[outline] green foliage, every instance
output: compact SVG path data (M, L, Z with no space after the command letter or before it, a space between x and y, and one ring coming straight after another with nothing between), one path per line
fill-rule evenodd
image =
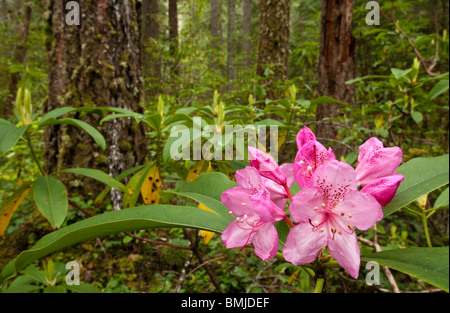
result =
M432 284L448 292L449 290L449 282L448 278L449 274L449 265L448 261L449 255L449 247L439 247L437 248L420 248L400 249L384 251L365 256L362 260L371 261L375 261L382 265L387 266L396 270L403 272Z
M257 42L257 7L253 6L251 66L244 65L244 55L238 55L235 62L236 78L230 81L225 74L227 55L223 39L213 46L209 31L209 2L205 0L183 2L179 14L182 19L178 51L170 52L166 29L162 27L159 40L152 40L149 50L162 64L161 78L145 77L141 94L146 94L143 113L112 107L64 107L42 114L47 95L47 58L41 31L44 25L42 8L36 4L31 24L25 60L19 64L13 53L17 44L17 32L11 27L20 17L9 17L10 23L0 23L0 83L0 106L6 104L10 92L7 87L12 75L17 73L19 81L14 113L10 120L0 119L0 201L4 207L30 186L31 191L15 212L3 239L2 264L10 261L0 274L3 292L128 292L132 291L173 292L179 285L181 292L215 292L209 272L213 271L222 289L229 292L313 292L316 273L322 265L327 277L327 290L332 292L349 291L373 292L377 287L369 287L360 279L348 287L348 277L327 254L316 263L299 267L278 259L262 262L254 255L251 247L226 250L219 235L231 220L220 198L223 191L237 185L232 181L235 171L248 165L247 161L212 160L201 164L200 172L215 171L202 174L191 183L185 182L199 164L191 160L176 161L171 158L170 148L177 138L169 136L176 125L186 126L192 146L194 127L211 125L222 132L226 126L248 125L277 126L279 155L283 162L295 158L295 134L306 124L314 129L316 106L321 103L340 103L343 115L333 120L342 127L334 141L350 149L342 159L353 165L357 160L357 147L371 136L380 137L386 146L402 147L405 162L397 171L406 177L392 202L384 210L385 217L370 231L357 233L360 238L379 243L383 251L374 254L371 246L360 243L363 262L374 261L393 269L401 290L419 291L431 284L448 292L448 152L448 26L439 25L437 33L428 2L420 1L383 1L382 9L390 19L382 17L380 26L368 26L365 22L365 1L355 1L353 33L357 42L357 78L346 83L356 88L356 106L352 107L328 96L317 97L320 24L320 1L310 0L293 3L288 81L274 83L281 97L269 100L265 80L273 74L268 66L263 77L257 77L254 70ZM104 150L108 149L105 138L96 127L73 117L96 113L101 119L99 125L116 118L129 118L146 128L149 151L146 164L130 169L114 177L95 169L74 168L55 173L45 173L42 166L43 134L47 126L65 124L82 129ZM66 271L62 263L44 259L46 255L77 257L81 250L89 264L94 264L93 285L67 286L63 281ZM62 172L95 179L106 188L93 199L70 198L65 192L66 187L56 178ZM162 204L142 206L140 191L149 171L154 165L160 169L164 187L160 194ZM108 196L112 188L123 192L123 210L111 212ZM195 230L190 239L184 231L190 229L209 230L217 233L207 246ZM283 248L289 229L285 222L278 222L279 250ZM236 33L232 35L240 51L242 15L238 9ZM423 67L434 61L437 52L438 59L431 76ZM211 262L209 271L204 263L194 256L194 250ZM220 1L222 12L218 19L225 26L225 2ZM381 273L381 290L390 288L387 278ZM211 138L202 132L200 139L202 146ZM189 272L182 284L179 275L183 270ZM10 237L19 246L9 250ZM161 17L167 14L165 6L160 6ZM198 208L199 203L208 208L210 212ZM293 186L292 195L299 191L299 186ZM145 238L154 241L144 247ZM194 125L199 116L203 124ZM425 61L418 59L417 49Z

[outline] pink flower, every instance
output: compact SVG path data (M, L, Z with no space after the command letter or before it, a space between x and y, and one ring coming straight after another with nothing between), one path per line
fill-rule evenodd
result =
M387 205L391 202L395 195L400 184L404 180L404 176L399 174L393 174L393 175L380 178L368 184L361 189L361 193L362 192L369 194L376 198L380 205L383 207Z
M286 218L285 212L270 199L271 194L265 186L263 182L265 178L260 176L256 169L248 167L243 170L237 171L236 178L239 186L226 191L222 195L221 200L230 210L230 214L235 220L226 228L222 234L222 240L226 245L227 248L243 247L249 244L253 244L255 249L255 254L259 256L263 261L274 257L278 249L278 235L274 225L275 222L280 221ZM270 181L270 189L274 182Z
M305 264L314 261L323 247L327 246L329 252L343 268L347 270L352 277L358 278L360 263L360 251L354 227L366 231L384 216L380 204L371 195L358 191L355 170L349 165L343 162L331 160L316 169L308 186L303 188L293 198L290 207L290 213L293 220L299 224L292 228L288 236L283 252L285 259L295 265Z
M364 186L361 191L374 196L383 207L390 203L395 195L400 184L405 179L402 175L395 173L402 160L402 152L400 148L396 147L388 148L384 148L383 144L379 139L372 137L359 147L360 152L358 159L358 164L356 170L356 177L359 185Z
M317 141L315 136L311 130L307 127L303 127L303 129L298 133L296 138L298 150L294 163L294 176L296 181L301 188L307 185L316 169L327 161L331 160L335 160L335 155L331 147L327 150L322 144Z
M380 178L393 175L402 161L402 151L399 147L384 148L383 143L376 138L372 137L359 147L358 164L356 170L356 177L359 185L364 186L373 182Z
M283 186L286 185L287 187L289 182L292 186L294 180L292 171L290 171L290 165L288 164L280 167L271 156L253 147L249 146L248 147L250 164L256 169L257 169L260 175L267 178L272 180L277 183Z
M296 139L298 150L302 150L301 149L303 146L311 141L316 141L316 138L314 134L308 127L304 126L297 134Z
M278 207L284 210L286 207L287 195L286 190L282 186L270 179L261 176L258 171L254 168L249 166L243 169L236 171L235 176L236 181L239 186L248 189L253 190L253 193L256 193L265 188L269 192L270 198Z

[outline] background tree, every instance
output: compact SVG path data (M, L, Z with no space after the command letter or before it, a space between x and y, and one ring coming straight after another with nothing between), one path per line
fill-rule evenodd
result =
M178 45L179 47L178 40L178 9L177 0L169 0L169 13L168 11L169 19L169 52L172 59L171 72L176 75L180 74L179 73L179 63L177 55L178 51Z
M322 0L320 35L320 49L318 71L319 75L318 80L318 96L328 96L353 106L355 102L355 90L353 85L347 85L346 82L354 78L355 72L355 41L352 32L352 21L354 4L354 0ZM325 118L334 118L342 115L342 105L335 103L323 103L317 105L316 118L320 123L317 124L317 136L323 138L335 140L338 132L339 127L333 124L331 120L321 121ZM343 150L335 152L339 155L342 155Z
M272 83L276 81L283 81L287 79L287 74L289 54L290 15L291 1L287 0L274 1L268 0L260 0L259 10L259 27L258 58L256 74L261 77L267 76L266 69L270 68L273 73L268 81L266 81L269 99L277 97L274 87Z
M159 42L160 38L160 29L159 0L150 0L146 1L143 1L140 10L138 11L140 22L141 48L141 58L140 62L142 66L142 75L149 88L146 90L145 99L147 102L151 97L156 95L160 89L161 79L161 51Z
M243 28L242 30L243 34L242 48L244 61L244 68L249 69L252 63L251 56L251 47L252 41L251 43L252 25L252 0L243 0L243 6L242 4L243 12L243 18L242 22Z
M136 9L131 2L117 2L110 0L94 1L87 0L79 2L82 13L81 25L67 25L61 17L67 13L61 1L50 1L49 29L53 37L49 52L49 60L51 67L49 75L48 100L45 107L45 112L66 106L77 107L85 106L112 107L123 108L138 112L143 112L139 105L141 99L140 54L139 35ZM89 136L77 128L65 125L48 127L45 134L45 172L51 173L67 168L98 168L114 176L138 164L142 163L146 156L146 143L143 130L130 119L115 119L102 125L101 130L107 142L107 150L103 153ZM77 183L77 179L68 175L62 178L71 187L70 191L85 196L94 197L100 190L101 186L87 179ZM75 117L97 126L99 122L99 117L77 113ZM119 209L121 194L113 189L111 197L114 207Z
M235 38L236 16L236 0L228 0L228 21L227 44L227 77L229 82L235 79L235 64L234 64L236 56L236 42Z
M13 62L17 64L21 64L24 62L27 50L26 44L28 37L30 27L32 11L32 3L28 1L15 0L13 4L14 6L13 10L17 13L18 17L17 28L17 33L18 37L13 51ZM9 92L4 102L0 107L0 117L7 119L13 116L14 103L18 87L21 77L20 72L12 72L10 76L8 88ZM7 2L3 0L2 7L2 14L5 22L7 22L7 13L8 9Z
M214 69L218 69L221 65L219 53L221 40L222 36L221 31L221 0L210 0L210 17L209 22L211 41L211 64Z

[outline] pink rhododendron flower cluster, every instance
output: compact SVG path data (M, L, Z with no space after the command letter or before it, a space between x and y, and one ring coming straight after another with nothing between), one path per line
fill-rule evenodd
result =
M402 160L402 151L398 147L386 148L377 138L372 138L360 146L357 169L345 163L337 160L332 149L327 149L317 141L313 132L305 126L297 135L296 140L298 151L293 163L278 165L271 156L253 147L248 147L251 166L237 171L235 176L238 186L224 192L221 201L230 209L230 214L235 220L221 234L227 248L242 247L252 243L256 254L263 260L273 258L278 250L278 236L274 223L284 220L291 226L283 251L284 258L295 265L307 264L314 261L325 246L333 258L354 278L358 277L360 262L360 251L355 229L367 230L383 217L382 207L387 205L391 201L404 177L396 172ZM302 189L293 197L290 190L295 181ZM288 198L290 200L289 207L290 216L296 225L291 222L285 212Z

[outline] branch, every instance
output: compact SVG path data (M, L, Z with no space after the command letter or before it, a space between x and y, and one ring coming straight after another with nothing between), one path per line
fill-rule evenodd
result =
M437 64L439 44L438 45L439 37L439 32L437 20L437 15L435 15L435 25L437 38L436 39L436 47L435 54L434 58L432 62L429 66L426 64L426 60L423 57L413 41L403 30L395 20L387 15L381 8L380 10L381 12L385 18L393 23L398 31L405 37L413 49L416 55L423 66L425 71L428 76L434 77L440 75L431 71L435 68Z
M385 266L382 266L384 272L387 279L388 279L389 283L391 285L393 293L400 293L400 291L395 280L393 275L389 268ZM375 251L378 252L382 251L381 247L378 242L378 237L376 227L376 223L373 229L374 235L374 240L373 242Z

